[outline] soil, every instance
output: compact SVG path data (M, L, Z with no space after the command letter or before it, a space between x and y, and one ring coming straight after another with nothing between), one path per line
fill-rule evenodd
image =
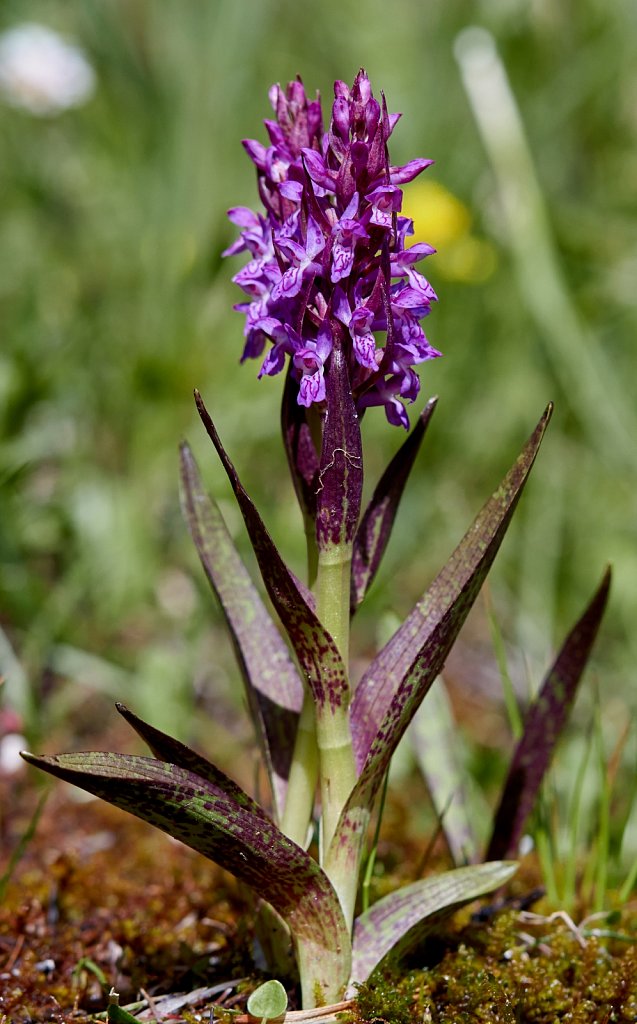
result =
M16 866L0 910L0 1024L87 1022L106 1008L110 988L119 992L120 1004L146 1021L209 1022L212 1007L245 1012L246 995L264 976L253 966L250 912L231 877L200 856L126 814L96 800L86 800L69 786L53 785L34 832ZM521 912L538 880L536 866L526 862L513 888L513 899L497 914L493 905L479 917L467 910L434 943L430 942L400 974L377 977L361 991L357 1006L345 1018L356 1023L387 1020L388 1024L471 1024L475 1022L601 1024L637 1022L637 907L596 923L599 934L582 933L561 916L551 918L541 902ZM381 875L376 882L376 894L408 880L422 856L422 843L410 834L407 821L410 797L407 786L402 803L391 803L379 852ZM33 817L39 794L28 771L11 780L0 781L2 854L0 876ZM166 1000L180 992L186 997Z

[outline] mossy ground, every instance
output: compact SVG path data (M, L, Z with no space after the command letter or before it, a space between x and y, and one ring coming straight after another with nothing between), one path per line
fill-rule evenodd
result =
M376 978L359 993L359 1021L383 1020L396 1024L508 1024L625 1024L637 1022L637 915L625 913L611 929L594 922L601 931L614 931L617 923L623 939L610 939L574 933L563 920L547 917L530 924L518 911L505 911L488 922L471 922L446 935L444 945L428 953L437 962L428 969Z
M88 1021L90 1014L104 1009L111 984L120 994L122 1006L136 999L141 989L151 993L181 992L243 976L250 969L247 940L247 918L231 878L203 858L113 808L96 801L78 803L68 799L70 790L59 788L48 801L34 837L17 868L0 911L0 1022L5 1023Z
M114 985L124 1006L139 998L141 990L153 997L249 978L254 985L261 980L250 959L250 915L232 879L206 860L128 816L98 801L78 802L66 787L56 787L48 800L34 836L16 870L0 912L0 1024L85 1022L106 1006L106 992ZM475 921L468 911L399 973L377 978L360 992L356 1023L384 1020L391 1024L510 1024L556 1024L611 1024L637 1021L637 910L627 908L610 921L593 921L590 927L622 935L624 939L575 934L562 919L549 920L547 909L540 903L533 908L547 913L531 921L513 909ZM407 834L399 865L400 837L384 838L379 853L387 874L377 880L376 893L408 880L419 850ZM1 793L4 816L2 873L10 849L27 824L35 802L33 792L25 785L24 790ZM202 1000L165 1018L173 1022L209 1021L212 1000ZM538 877L531 862L523 867L514 891L519 895L531 890ZM215 996L215 1002L244 1009L247 986ZM388 821L396 820L397 808L389 808Z

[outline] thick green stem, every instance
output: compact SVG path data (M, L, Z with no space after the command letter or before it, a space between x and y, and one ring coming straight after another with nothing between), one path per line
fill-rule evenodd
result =
M345 665L347 666L349 655L351 563L352 552L349 544L331 546L319 552L316 591L318 617L335 641Z
M355 764L349 722L349 701L345 700L339 708L327 710L317 716L317 736L319 752L321 798L322 802L322 851L327 852L343 807L356 781ZM334 640L347 667L349 648L351 545L341 544L320 551L317 581L317 615Z
M313 812L319 769L319 763L316 732L314 701L310 692L306 690L300 716L290 770L285 808L281 825L282 831L301 847L306 848L308 833Z

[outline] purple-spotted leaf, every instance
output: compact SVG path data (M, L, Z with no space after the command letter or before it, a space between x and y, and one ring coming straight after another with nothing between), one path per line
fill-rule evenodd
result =
M273 823L240 805L217 784L179 767L154 759L96 751L54 756L23 755L28 762L87 791L161 829L232 873L273 906L291 928L303 984L304 1005L313 1006L318 991L330 1002L340 998L350 972L351 944L338 899L326 875L308 854L280 832Z
M462 741L443 679L440 675L433 684L411 723L408 734L417 762L424 779L454 864L458 866L478 861L485 836L478 842L476 825L489 820L489 808L483 800L477 804L478 796L471 787L471 781L462 762Z
M361 771L381 727L386 730L395 714L390 709L402 688L402 697L395 703L398 708L406 697L405 682L407 677L412 679L406 690L412 691L414 673L426 676L422 697L440 669L486 576L504 536L536 456L552 412L550 404L517 460L492 496L482 509L442 570L398 630L378 654L364 674L355 692L351 708L352 731L357 763Z
M241 807L255 815L267 820L267 816L259 804L254 800L235 782L211 762L181 742L157 729L137 716L120 702L116 702L116 709L145 742L156 759L176 766L202 778L221 790Z
M362 447L359 419L352 396L346 359L342 346L340 325L333 320L333 343L326 383L327 395L327 406L324 425L317 500L317 544L320 551L352 543L359 520L363 480Z
M606 607L611 579L611 572L609 567L588 606L567 637L526 716L523 732L512 759L494 821L493 831L487 853L488 857L508 856L516 851L527 820L532 810L543 778L550 764L555 747L567 721L577 690L579 682L585 669Z
M432 398L427 404L411 432L390 462L380 479L359 525L354 542L352 564L351 609L352 615L361 603L374 578L389 540L402 494L437 403L437 398Z
M299 662L307 678L319 716L347 705L350 697L346 670L335 642L323 626L281 557L254 504L242 485L234 467L223 447L213 423L198 392L194 393L200 416L221 460L237 498L267 591L288 635Z
M361 846L368 825L373 803L394 751L435 678L439 673L495 557L537 453L552 410L549 406L515 464L482 510L450 559L406 620L374 660L357 687L351 708L352 733L358 764L362 765L359 777L343 810L328 852L326 864L331 878L341 877L358 870Z
M250 577L233 543L217 505L205 492L196 462L187 444L181 444L180 465L184 513L204 569L224 613L244 679L248 703L270 779L277 821L283 812L289 769L297 722L303 699L303 684L289 651Z
M510 862L495 862L460 868L424 879L389 894L356 919L354 925L352 963L350 985L364 983L372 972L387 956L398 957L405 955L434 930L441 921L466 904L498 888L510 879L517 869L517 865Z
M291 475L297 498L305 520L314 522L316 518L316 499L318 484L319 458L308 421L308 410L297 402L298 384L293 378L288 367L282 401L281 416L282 435Z

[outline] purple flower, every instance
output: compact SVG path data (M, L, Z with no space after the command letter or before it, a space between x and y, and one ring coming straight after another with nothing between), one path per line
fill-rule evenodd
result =
M400 115L389 115L384 101L375 100L366 74L361 69L351 88L337 80L329 129L324 131L320 99L308 100L301 79L269 91L276 119L265 121L270 145L247 139L243 145L257 169L258 188L265 210L261 215L241 206L228 211L230 220L240 228L240 237L223 255L247 252L251 259L233 278L250 299L234 307L245 315L243 359L261 357L269 342L259 376L277 374L288 364L299 388L297 399L301 406L324 403L334 337L338 335L346 354L352 391L358 412L372 406L384 406L389 423L409 427L404 403L415 400L421 383L413 367L440 354L428 341L420 324L437 298L430 284L413 266L436 250L422 242L407 249L404 242L413 232L413 221L401 215L402 186L420 174L433 161L415 158L399 168L389 164L388 141ZM384 345L377 336L386 333Z

